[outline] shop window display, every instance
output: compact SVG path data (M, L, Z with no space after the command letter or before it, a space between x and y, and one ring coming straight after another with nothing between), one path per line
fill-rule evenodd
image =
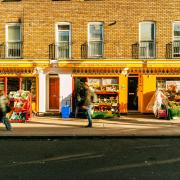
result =
M31 93L28 91L20 90L18 91L11 91L9 94L9 98L11 103L12 109L12 113L10 115L9 119L13 122L19 121L17 122L23 121L25 122L27 120L31 117L32 110L31 109Z
M25 122L26 119L27 121L32 114L32 106L34 112L36 105L36 78L34 77L0 77L0 88L4 90L4 94L8 96L10 101L10 105L12 109L12 111L8 114L11 121L15 121L21 122L19 121ZM7 78L7 82L6 80Z
M17 78L11 77L13 78L7 78L7 95L9 96L10 102L12 108L12 112L10 115L10 120L13 122L24 122L30 118L32 113L32 100L35 101L36 99L36 87L35 78L26 78L28 77L21 78Z
M92 116L95 118L113 117L114 116L119 115L119 91L119 85L118 78L94 78L88 77L90 78L84 79L76 78L75 83L75 91L76 91L75 95L76 99L81 99L80 105L84 104L83 103L84 95L83 85L86 80L88 81L89 86L93 89L97 96L97 100L98 101L94 102L94 111ZM77 81L79 85L77 89ZM79 91L80 93L77 92Z
M160 78L162 79L157 79L157 91L162 91L163 95L166 97L167 101L166 106L168 110L168 115L169 119L172 119L174 117L180 117L180 78ZM163 104L162 105L163 107Z
M9 95L10 92L12 92L20 90L20 89L26 91L30 91L32 93L32 97L34 101L36 97L36 78L31 77L17 78L13 77L9 77L8 79L7 77L7 94ZM4 81L5 80L2 80L2 84ZM0 82L1 84L1 79Z

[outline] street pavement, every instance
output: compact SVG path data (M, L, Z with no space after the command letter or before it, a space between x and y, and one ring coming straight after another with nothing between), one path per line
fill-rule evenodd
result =
M180 136L180 119L169 120L161 119L157 119L152 115L131 115L118 117L110 119L93 119L93 128L84 128L88 124L87 119L71 118L65 118L65 119L58 117L46 117L48 116L40 117L34 116L29 120L25 123L12 123L13 131L6 131L5 127L1 122L0 127L0 137L4 138L5 137L97 137L145 137L153 137Z

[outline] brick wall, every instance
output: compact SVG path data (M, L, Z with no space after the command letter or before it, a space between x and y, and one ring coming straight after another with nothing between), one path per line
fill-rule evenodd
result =
M104 22L105 58L132 59L132 44L138 42L139 21L156 21L156 26L157 54L157 58L161 59L165 58L165 52L166 44L172 41L172 23L177 20L180 20L180 0L99 0L76 0L62 1L40 0L23 0L20 2L0 2L0 42L5 42L5 24L9 22L22 22L23 34L24 58L48 58L49 53L48 50L48 45L55 41L55 23L60 22L72 22L72 59L80 58L81 50L81 45L87 41L87 26L88 22L96 21L100 21Z

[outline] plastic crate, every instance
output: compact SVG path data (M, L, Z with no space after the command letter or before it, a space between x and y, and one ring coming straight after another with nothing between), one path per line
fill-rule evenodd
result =
M61 112L62 118L69 118L70 116L70 106L64 106L61 108Z
M167 110L158 110L158 116L161 117L167 117Z

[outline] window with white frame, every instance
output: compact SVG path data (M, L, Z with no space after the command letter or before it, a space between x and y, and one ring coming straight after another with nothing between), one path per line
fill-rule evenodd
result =
M156 50L155 43L155 23L153 22L140 22L139 27L139 57L142 58L155 58L155 48Z
M173 54L173 58L179 58L180 56L180 21L176 21L178 22L174 22L173 25L173 41L172 45L173 49L172 48Z
M69 59L71 56L71 24L69 23L58 23L56 26L56 58L61 59Z
M103 23L101 22L93 22L88 24L88 57L91 58L98 58L103 56Z
M11 23L6 25L6 57L9 58L21 58L22 56L22 41L21 24L19 23Z

